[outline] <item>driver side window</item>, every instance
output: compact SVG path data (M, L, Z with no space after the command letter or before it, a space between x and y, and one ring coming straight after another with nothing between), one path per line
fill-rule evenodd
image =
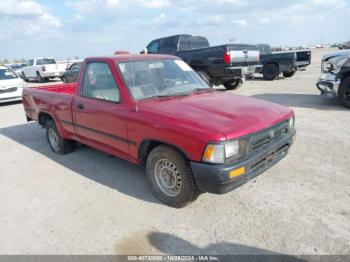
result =
M157 53L159 49L159 42L157 41L152 42L147 48L147 51L150 53Z
M86 97L103 100L113 102L120 102L120 97L119 90L112 74L109 67L106 63L98 62L93 62L88 64L87 70L85 71L82 94L85 98Z

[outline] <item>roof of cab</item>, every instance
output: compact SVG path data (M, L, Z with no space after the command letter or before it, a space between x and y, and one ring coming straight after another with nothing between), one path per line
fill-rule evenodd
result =
M179 59L178 57L169 55L157 54L122 54L120 55L109 56L99 57L90 57L85 59L86 61L107 60L111 60L115 62L120 61L137 61L148 60L167 59Z

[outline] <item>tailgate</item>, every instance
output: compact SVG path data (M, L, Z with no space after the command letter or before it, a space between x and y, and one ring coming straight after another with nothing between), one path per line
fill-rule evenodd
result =
M48 65L44 65L46 70L44 71L49 72L60 72L64 71L61 66L60 66L57 64L46 64Z
M297 51L296 54L296 63L298 66L309 65L311 62L311 51Z
M229 53L231 58L231 62L233 65L240 66L245 66L259 64L260 62L260 52L256 47L252 46L247 46L241 45L237 46L233 45L228 45L227 50Z

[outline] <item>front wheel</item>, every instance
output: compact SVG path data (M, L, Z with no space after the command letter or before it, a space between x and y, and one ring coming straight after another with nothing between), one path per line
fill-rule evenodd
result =
M41 76L39 72L37 72L36 75L37 75L37 79L39 83L44 83L45 81L46 80L42 77Z
M278 67L274 64L266 64L263 68L263 77L265 80L270 81L276 80L279 75L279 71Z
M338 90L338 96L341 103L343 105L348 108L350 108L350 77L346 77L341 83Z
M234 90L239 88L242 84L242 80L240 79L234 79L229 81L228 81L224 83L223 82L224 87L228 90Z
M291 77L295 75L296 71L292 71L290 72L283 72L283 76L286 77Z
M191 169L187 160L184 156L174 149L165 145L160 145L152 150L147 159L146 168L148 177L151 183L155 196L162 202L172 207L180 208L185 206L196 199L199 194L199 191L196 185Z
M55 123L53 120L49 120L46 124L46 136L51 148L55 153L63 155L69 153L73 150L73 141L64 139L59 133Z
M25 82L29 82L29 81L26 76L24 72L22 72L22 78Z

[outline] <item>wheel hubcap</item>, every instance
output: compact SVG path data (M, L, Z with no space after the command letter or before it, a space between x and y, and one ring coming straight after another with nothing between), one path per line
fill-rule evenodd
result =
M156 163L154 172L156 182L161 191L168 196L173 197L177 196L181 191L183 186L182 179L181 175L175 164L167 159L161 159Z
M59 145L58 147L59 142L57 141L59 141L57 133L52 129L50 129L49 132L49 141L51 145L55 151L59 151Z

